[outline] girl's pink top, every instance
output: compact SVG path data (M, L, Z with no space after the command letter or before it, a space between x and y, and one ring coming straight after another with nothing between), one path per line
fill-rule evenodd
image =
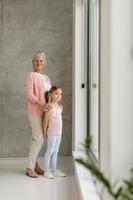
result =
M52 110L50 112L49 120L48 124L48 128L47 133L49 135L58 135L62 134L62 106L56 105L57 106L53 106Z
M45 103L44 92L45 94L44 87L45 89L45 84L47 84L51 85L50 78L49 80L48 76L40 74L41 73L34 72L30 72L27 76L25 80L25 86L26 94L28 102L28 112L32 114L39 115L43 115L43 110L40 106L36 104L36 101L39 100Z

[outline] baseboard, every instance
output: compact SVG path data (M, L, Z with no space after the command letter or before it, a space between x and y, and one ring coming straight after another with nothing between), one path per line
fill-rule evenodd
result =
M8 165L10 167L16 165L22 165L26 166L27 162L27 158L25 157L21 158L0 158L0 168L6 167L7 169ZM58 161L59 165L64 165L62 166L68 169L72 169L72 157L58 157ZM43 157L39 157L38 159L38 163L39 161L42 165L43 161Z

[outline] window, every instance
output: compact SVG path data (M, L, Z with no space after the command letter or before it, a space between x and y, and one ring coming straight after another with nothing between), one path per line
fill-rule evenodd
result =
M95 154L98 160L99 148L99 0L74 0L74 8L73 31L73 113L72 121L73 127L73 150L77 150L80 143L83 143L88 134L93 136L94 144L93 149Z
M88 123L87 130L88 135L92 135L93 137L93 148L95 155L98 160L99 156L99 109L99 0L89 0L88 3L88 73L87 71L88 79L87 77L88 83L87 98L88 106L87 119Z

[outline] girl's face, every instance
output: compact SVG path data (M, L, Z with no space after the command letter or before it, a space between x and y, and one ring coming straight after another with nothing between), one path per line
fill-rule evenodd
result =
M41 55L40 55L36 56L36 57L33 61L34 70L37 72L41 72L44 67L44 57Z
M61 100L62 96L62 90L60 89L58 89L56 90L51 93L51 97L53 102L59 102Z

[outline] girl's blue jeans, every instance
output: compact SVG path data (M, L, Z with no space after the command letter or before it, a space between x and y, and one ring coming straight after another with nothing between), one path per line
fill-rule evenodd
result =
M57 158L60 145L61 139L61 135L56 135L52 136L50 134L47 138L47 148L44 158L44 171L48 171L49 169L53 172L55 172L57 168Z

